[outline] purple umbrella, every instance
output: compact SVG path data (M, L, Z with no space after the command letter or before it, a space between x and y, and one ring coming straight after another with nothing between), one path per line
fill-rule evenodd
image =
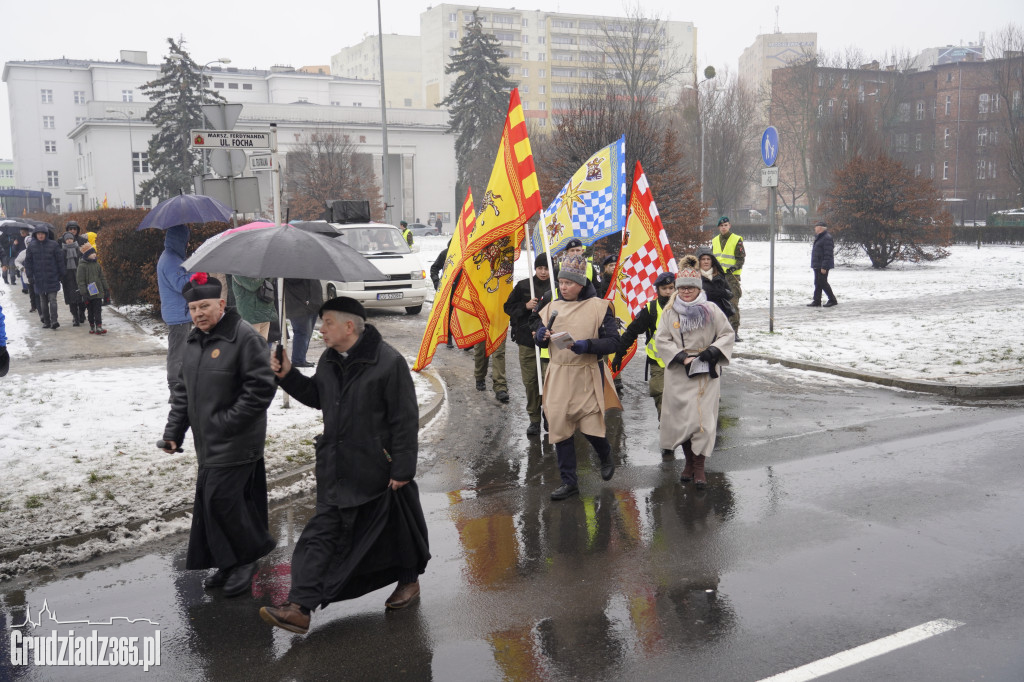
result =
M164 229L174 226L192 223L227 222L232 214L232 209L221 202L211 197L203 195L186 195L182 194L161 202L148 213L136 229L141 230L149 228Z

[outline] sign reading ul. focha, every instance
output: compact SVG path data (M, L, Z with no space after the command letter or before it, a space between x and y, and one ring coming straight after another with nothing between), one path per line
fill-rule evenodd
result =
M768 126L762 135L760 148L762 159L765 165L769 167L773 166L777 160L779 149L779 138L777 129L772 126Z
M220 149L227 148L250 149L271 149L271 138L270 133L229 131L201 130L191 130L190 143L193 148L211 148Z

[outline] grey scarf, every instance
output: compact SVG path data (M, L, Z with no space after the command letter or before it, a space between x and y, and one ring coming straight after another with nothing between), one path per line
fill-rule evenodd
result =
M705 292L701 291L693 302L685 302L677 293L672 305L673 309L679 316L679 328L682 333L689 332L701 328L711 320L711 316Z

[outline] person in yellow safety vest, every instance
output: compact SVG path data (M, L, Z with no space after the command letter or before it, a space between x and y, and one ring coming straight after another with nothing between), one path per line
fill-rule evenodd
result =
M410 247L413 245L413 232L409 229L407 221L400 221L400 225L403 237L407 242Z
M611 365L613 372L618 373L621 369L622 363L629 348L642 332L646 335L646 353L645 380L649 372L649 394L654 401L659 419L661 415L662 396L664 388L664 363L657 354L654 338L665 305L675 290L675 275L670 272L664 272L659 274L654 283L657 290L657 298L648 302L627 327L620 338L620 349L613 358ZM673 451L667 450L662 453L666 461L673 459Z
M745 259L745 250L743 244L742 237L730 232L731 225L728 216L723 216L718 220L719 235L712 239L712 246L713 254L724 269L726 279L733 296L731 304L735 313L728 319L735 332L735 341L739 343L740 313L739 301L742 295L740 278Z

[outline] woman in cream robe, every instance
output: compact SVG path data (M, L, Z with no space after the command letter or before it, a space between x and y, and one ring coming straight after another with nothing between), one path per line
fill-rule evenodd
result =
M686 462L681 478L682 482L693 480L699 489L706 486L704 469L705 460L712 452L715 444L721 387L719 369L728 364L732 352L735 334L726 317L716 305L709 302L701 288L700 273L688 267L678 273L676 282L677 290L666 304L655 338L658 354L666 365L660 436L660 448L671 450L682 444ZM710 371L690 374L690 365L695 358L708 363Z

